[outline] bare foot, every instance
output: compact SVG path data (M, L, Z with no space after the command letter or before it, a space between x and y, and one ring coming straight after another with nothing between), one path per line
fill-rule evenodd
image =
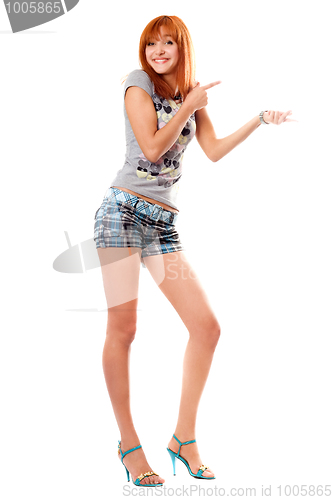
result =
M203 463L200 457L198 449L197 442L181 446L180 451L180 456L185 459L188 463L193 474L197 474L200 468ZM177 454L179 449L180 444L172 437L168 445L169 448ZM202 475L204 477L213 477L214 475L213 471L209 468L206 468ZM180 439L181 442L193 440L191 439L184 440L186 439ZM178 434L177 437L179 439Z
M129 453L124 456L123 461L124 465L125 465L134 481L142 474L151 471L156 472L150 466L147 461L144 453L142 447ZM166 481L158 475L145 476L140 482L140 485L151 484L163 483ZM136 446L127 446L125 440L120 443L122 453ZM117 453L120 460L121 460L121 454ZM135 445L138 446L139 444Z

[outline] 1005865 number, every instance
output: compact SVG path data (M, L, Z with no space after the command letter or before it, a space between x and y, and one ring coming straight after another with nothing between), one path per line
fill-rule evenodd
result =
M286 486L279 485L277 488L279 492L279 496L283 495L286 496L314 496L317 498L321 496L331 496L331 485L284 485Z
M8 13L50 13L56 13L56 14L61 12L61 1L51 2L39 2L33 1L31 2L15 2L13 3L9 2L5 4L7 9Z

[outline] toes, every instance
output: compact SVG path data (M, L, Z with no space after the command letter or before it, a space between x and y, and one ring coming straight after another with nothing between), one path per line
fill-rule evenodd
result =
M211 477L215 475L214 474L209 467L208 469L206 469L202 475L207 477Z
M141 485L148 484L157 484L165 481L158 476L149 476L151 477L146 477L141 480L140 483Z
M151 482L155 484L161 483L165 483L163 482L166 481L159 476L154 476L150 479L152 480Z

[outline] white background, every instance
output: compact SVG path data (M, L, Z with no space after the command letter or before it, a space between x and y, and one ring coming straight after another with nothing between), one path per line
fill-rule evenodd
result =
M178 410L183 355L189 333L146 269L141 269L137 336L131 351L131 398L134 421L150 465L164 477L168 488L190 484L203 488L255 488L260 498L262 485L272 487L272 497L278 497L278 485L332 485L332 180L331 125L332 107L330 2L212 1L197 3L170 0L166 3L128 0L121 3L82 0L71 12L47 24L12 35L4 4L0 8L1 80L0 156L2 177L1 190L2 245L1 378L1 487L4 499L108 499L127 485L125 471L117 456L118 430L106 389L101 361L106 325L106 306L100 268L79 275L55 272L52 261L68 247L64 231L68 231L72 246L93 237L94 215L123 160L125 151L121 78L138 66L138 44L141 31L152 18L164 14L180 16L188 26L195 46L198 78L202 85L221 78L222 84L210 90L207 108L219 137L227 136L265 109L292 110L296 122L261 127L218 163L210 163L194 140L185 156L177 225L189 259L197 272L221 325L222 334L199 409L197 436L202 460L213 469L218 479L208 482L193 480L179 461L175 478L166 447L175 427Z

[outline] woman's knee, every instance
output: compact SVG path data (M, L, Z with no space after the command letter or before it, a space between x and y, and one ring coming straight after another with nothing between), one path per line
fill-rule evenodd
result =
M137 318L136 309L130 309L126 311L114 308L110 308L108 312L108 316L107 329L106 333L108 338L111 340L118 341L123 343L128 344L132 343L135 337L137 326Z
M136 332L136 326L133 324L126 324L120 328L116 328L108 324L106 333L107 339L111 342L119 342L123 344L131 344L135 338Z
M212 319L207 320L197 327L194 331L190 332L190 337L198 340L204 344L202 345L209 346L215 348L219 340L221 333L221 328L219 322L214 318L210 318Z

